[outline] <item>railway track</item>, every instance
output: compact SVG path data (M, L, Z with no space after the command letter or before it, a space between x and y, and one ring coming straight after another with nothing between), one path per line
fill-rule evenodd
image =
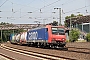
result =
M90 54L90 48L85 48L79 47L81 48L75 47L68 47L64 48L63 49L61 48L48 48L51 49L59 50L62 51L60 50L65 51L78 53L89 54ZM46 49L48 49L47 47ZM10 46L9 45L9 47L10 47Z
M90 48L84 48L72 47L66 47L68 48L72 48L79 49L83 49L90 50Z
M86 54L90 54L90 49L88 48L83 48L71 47L66 47L68 48L68 52L73 52Z
M42 53L38 52L30 51L18 48L16 48L4 45L1 45L1 49L2 48L6 50L14 52L25 55L34 57L39 59L50 60L78 60L76 59L67 57L57 56L49 54Z
M17 60L13 58L2 53L0 53L0 57L1 56L6 60Z

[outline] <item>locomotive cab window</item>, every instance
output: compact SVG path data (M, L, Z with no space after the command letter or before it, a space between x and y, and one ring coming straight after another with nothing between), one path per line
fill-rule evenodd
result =
M61 35L65 35L64 29L62 28L60 28L52 27L52 34Z

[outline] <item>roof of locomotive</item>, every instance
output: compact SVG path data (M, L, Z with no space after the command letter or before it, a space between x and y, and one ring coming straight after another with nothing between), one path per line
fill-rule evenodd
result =
M33 28L28 31L35 30L45 28L49 27L47 26L54 27L65 28L64 26L57 26L47 25L43 25L45 26L41 26L34 28Z
M47 26L38 26L40 27L36 27L29 30L29 31L34 30L45 28Z

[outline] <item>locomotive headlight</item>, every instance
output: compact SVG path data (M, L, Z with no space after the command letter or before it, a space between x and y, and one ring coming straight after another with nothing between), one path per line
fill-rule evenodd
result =
M63 37L62 40L65 40Z

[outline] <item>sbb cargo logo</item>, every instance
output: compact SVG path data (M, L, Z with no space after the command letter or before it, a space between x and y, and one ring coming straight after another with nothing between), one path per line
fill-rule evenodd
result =
M30 32L28 37L30 41L31 40L37 40L38 35L37 31L35 32Z

